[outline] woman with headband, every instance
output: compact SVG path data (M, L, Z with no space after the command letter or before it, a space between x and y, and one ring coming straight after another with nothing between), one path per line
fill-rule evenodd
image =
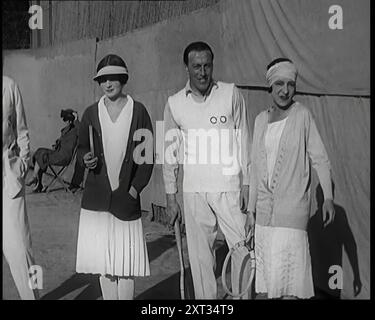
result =
M281 298L285 299L310 298L314 296L307 228L310 210L311 166L316 170L324 193L323 218L324 227L334 220L334 210L329 159L313 118L309 110L302 104L293 100L296 90L297 69L289 59L280 58L273 61L268 65L266 77L273 102L271 107L259 114L255 121L252 148L249 211L255 216L256 293L267 294L268 298Z
M79 132L77 159L81 165L89 169L82 199L78 235L76 269L77 273L99 274L103 300L130 300L134 298L134 277L148 276L150 272L146 243L144 239L141 217L140 194L149 181L153 167L153 157L152 124L146 108L139 102L133 100L129 94L123 93L123 89L128 80L128 70L126 64L119 56L111 54L104 57L98 65L94 80L98 82L104 94L99 101L87 108L83 114ZM140 149L146 152L146 162L142 160ZM143 133L146 137L143 142L135 136L142 138ZM151 153L151 160L147 158Z

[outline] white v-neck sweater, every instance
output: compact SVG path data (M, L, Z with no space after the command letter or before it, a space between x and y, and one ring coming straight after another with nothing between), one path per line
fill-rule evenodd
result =
M239 191L241 184L241 174L248 180L247 166L241 167L241 148L247 148L249 144L246 120L246 112L242 97L237 90L234 98L234 85L218 81L205 101L198 101L192 97L192 94L183 89L168 99L166 111L175 124L174 128L177 136L178 158L183 165L184 172L183 187L183 192L216 192ZM167 193L172 193L176 192L175 180L177 167L167 163L169 151L167 149L164 169L164 177ZM236 133L234 129L241 129L243 134ZM248 152L242 152L246 157ZM242 136L242 141L238 138Z
M115 122L112 121L109 115L106 107L104 103L104 95L100 100L98 105L99 107L99 119L102 130L102 139L105 161L106 163L108 176L112 191L117 189L119 185L119 176L122 164L125 156L132 117L134 100L128 95L128 100L125 106L124 106Z

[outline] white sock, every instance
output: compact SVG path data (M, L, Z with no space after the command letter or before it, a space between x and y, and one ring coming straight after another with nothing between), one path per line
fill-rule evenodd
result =
M107 276L100 276L100 283L102 292L103 300L118 300L118 284L117 277L110 276L106 275Z
M134 277L119 277L118 280L118 294L119 300L133 300L134 298Z

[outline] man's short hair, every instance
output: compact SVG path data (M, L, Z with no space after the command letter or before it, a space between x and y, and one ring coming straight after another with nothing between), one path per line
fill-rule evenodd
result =
M183 56L183 60L185 65L188 66L188 57L190 52L195 51L200 52L205 51L209 51L212 57L212 62L214 58L214 56L213 52L211 48L207 43L199 41L200 42L194 42L189 44L184 51Z

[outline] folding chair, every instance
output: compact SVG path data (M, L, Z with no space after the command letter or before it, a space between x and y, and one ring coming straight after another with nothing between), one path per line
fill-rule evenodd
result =
M45 187L44 186L43 192L49 193L51 188L55 183L57 181L62 185L66 192L68 192L74 195L73 191L68 188L69 183L65 181L64 181L62 177L66 170L73 164L76 157L77 151L77 147L75 147L72 157L69 163L65 166L63 166L56 172L52 165L48 165L48 167L52 173L53 174L53 178L49 184Z

